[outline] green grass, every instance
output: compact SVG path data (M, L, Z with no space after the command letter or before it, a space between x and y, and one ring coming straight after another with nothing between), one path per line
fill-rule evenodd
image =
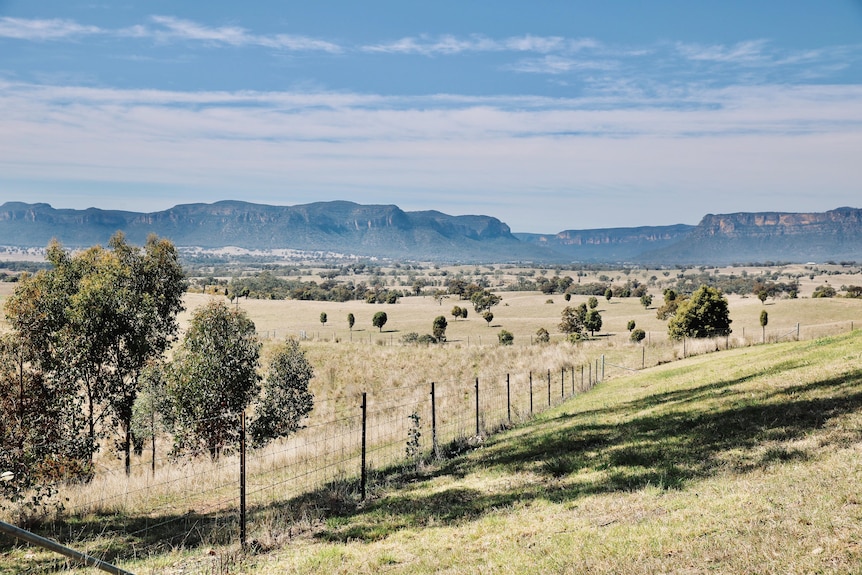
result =
M862 331L822 339L745 348L690 358L610 381L513 429L489 438L483 445L457 458L423 464L409 473L380 472L373 477L369 499L359 502L353 485L344 482L288 502L274 501L251 512L252 550L243 555L224 533L236 532L227 516L192 517L179 534L151 533L148 541L123 538L118 523L142 521L138 518L85 518L64 529L87 550L111 557L137 573L667 573L862 573L862 396ZM49 556L19 548L3 548L0 574L53 564Z

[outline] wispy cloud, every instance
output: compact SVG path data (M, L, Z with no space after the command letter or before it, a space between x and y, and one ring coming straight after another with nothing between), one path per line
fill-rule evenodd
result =
M161 41L193 41L234 46L255 46L296 51L321 51L331 53L342 53L342 48L334 43L305 36L285 34L265 35L252 34L244 28L235 26L211 27L191 21L168 16L154 16L151 21L158 26L149 32L146 28L140 28L139 32L147 34Z
M541 53L564 52L568 53L590 48L597 48L601 45L593 39L572 39L556 36L541 36L527 35L496 39L477 34L464 37L459 37L452 35L407 37L395 41L365 45L360 48L361 51L375 53L416 54L427 56L460 54L466 52L528 52Z
M0 37L22 40L44 41L49 40L58 40L105 33L98 27L79 24L73 21L60 19L26 19L6 17L0 17Z

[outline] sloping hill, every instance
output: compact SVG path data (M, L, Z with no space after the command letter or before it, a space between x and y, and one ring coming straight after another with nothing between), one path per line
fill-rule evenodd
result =
M379 485L366 505L346 506L313 529L310 537L295 539L271 553L272 562L258 564L261 573L277 573L289 566L295 573L384 571L394 573L696 573L748 573L857 572L862 560L862 542L859 538L862 504L858 492L862 468L862 331L814 341L754 347L685 360L608 382L521 427L494 437L467 457L424 468L402 483Z

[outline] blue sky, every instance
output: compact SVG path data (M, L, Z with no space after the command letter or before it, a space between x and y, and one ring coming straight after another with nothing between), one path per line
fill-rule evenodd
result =
M862 0L568 1L276 1L0 0L0 201L48 202L57 207L158 211L177 204L235 199L285 206L339 198L365 204L395 204L407 210L435 209L452 214L488 214L504 220L514 231L552 233L567 229L697 223L704 214L743 211L823 211L841 206L862 207Z

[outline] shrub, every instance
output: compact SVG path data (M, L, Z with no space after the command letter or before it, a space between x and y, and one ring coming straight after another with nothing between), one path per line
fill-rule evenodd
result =
M506 330L501 330L498 335L499 344L508 346L513 344L514 337L512 333Z

